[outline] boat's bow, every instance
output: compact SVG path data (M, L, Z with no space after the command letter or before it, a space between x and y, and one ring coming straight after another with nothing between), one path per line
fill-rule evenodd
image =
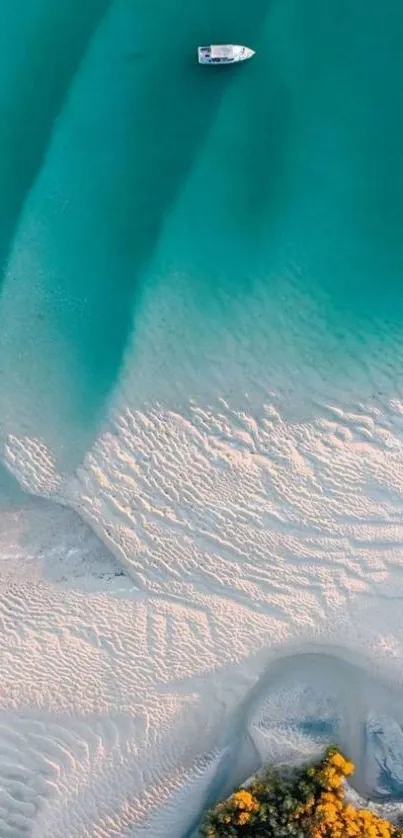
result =
M241 45L233 45L232 50L233 48L233 55L235 61L243 61L248 59L255 55L255 51L248 47Z

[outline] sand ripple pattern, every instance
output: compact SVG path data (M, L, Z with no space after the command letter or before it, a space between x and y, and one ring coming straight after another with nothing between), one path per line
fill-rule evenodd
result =
M71 19L79 31L79 46L67 59L29 161L25 147L25 120L37 115L37 91L49 76L40 53L35 85L29 75L28 104L18 116L13 172L21 173L10 223L0 230L0 257L7 266L0 304L0 443L5 462L31 497L3 513L0 539L0 838L189 838L201 809L268 758L293 760L313 752L332 738L348 749L358 765L357 791L390 803L403 799L403 688L402 559L403 432L402 353L399 308L383 290L383 260L368 258L378 276L385 322L375 323L378 311L361 316L363 239L352 224L372 202L383 212L380 239L389 220L390 165L376 181L385 185L385 204L369 189L336 200L335 240L322 239L337 263L324 282L315 274L322 225L332 227L325 211L304 230L321 192L305 194L295 210L289 184L302 147L286 161L283 141L275 140L269 177L252 179L247 164L279 123L270 108L275 97L287 108L300 97L299 55L314 69L310 45L294 50L280 19L284 4L248 3L245 42L255 43L267 24L278 58L266 65L267 78L278 75L278 90L268 88L267 107L250 108L255 88L215 83L201 109L192 76L178 57L198 38L207 5L159 3L161 16L138 18L132 2L94 2ZM105 420L94 444L85 437L78 470L73 449L100 357L105 362L100 403ZM346 129L347 184L354 182L349 159L359 164L365 186L373 184L364 151L376 128L351 129L361 88L353 85ZM333 288L351 262L358 265L353 284L360 303L357 319L342 299L347 327L333 310ZM192 103L184 154L174 118L190 94ZM169 85L153 34L159 27L162 50L169 30L173 36ZM243 138L225 130L225 108L254 129ZM165 175L158 200L150 201L149 176L161 159ZM303 165L300 174L320 183L333 173L326 157L322 169ZM188 234L197 244L200 268L186 275ZM208 0L212 18L222 32L229 18L225 5ZM231 242L224 259L213 268L214 235ZM287 183L278 214L273 191L277 168ZM37 54L36 31L22 36L16 16L17 42ZM325 144L315 122L308 125L301 142ZM314 97L301 102L301 112L322 115ZM200 202L209 178L215 185L215 201ZM62 330L60 299L71 312L70 328ZM242 199L235 227L229 220L238 189ZM9 102L21 101L19 72ZM232 192L232 170L246 173ZM229 169L221 182L213 176L226 162ZM355 30L347 25L352 52L356 53ZM95 156L100 134L111 142ZM109 327L116 300L119 316L114 330ZM47 56L55 45L51 16ZM376 242L379 218L367 225ZM59 38L68 44L62 12ZM401 257L396 258L400 302ZM142 56L141 43L157 47ZM251 234L248 246L241 239L246 227ZM304 17L294 28L310 29ZM189 27L176 26L186 13ZM388 256L397 247L391 234ZM298 119L290 132L298 139Z
M403 751L401 606L403 583L400 557L403 404L395 398L381 408L380 402L358 403L347 410L314 397L316 407L294 422L287 419L281 396L241 409L223 398L204 406L194 398L183 410L125 404L117 409L75 478L63 480L35 440L9 438L7 450L9 466L24 471L26 488L43 492L49 470L48 494L76 508L114 555L126 576L114 578L100 572L84 594L80 580L38 577L27 585L5 580L0 602L3 671L2 676L2 835L110 838L114 835L177 837L191 831L200 808L267 757L293 759L314 751L331 738L348 745L358 765L357 790L388 800L403 795L399 766ZM62 516L72 514L60 508L60 533L67 525ZM36 473L40 484L30 482Z

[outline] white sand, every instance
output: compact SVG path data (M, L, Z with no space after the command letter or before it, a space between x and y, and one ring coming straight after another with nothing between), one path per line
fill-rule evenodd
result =
M357 762L359 791L381 789L380 765L387 765L391 776L401 783L403 658L401 524L403 407L396 401L383 408L364 403L347 413L332 405L297 423L285 420L274 400L257 410L234 410L229 401L207 407L194 401L181 411L160 407L136 409L125 406L97 442L74 483L49 478L50 495L63 485L64 501L78 508L118 558L115 564L95 537L69 510L41 500L3 516L1 592L0 831L2 838L111 838L116 835L180 838L209 796L252 772L261 758L294 759L318 749L324 740L337 737ZM45 477L35 486L32 475L52 474L51 454L44 469L43 450L33 440L8 437L8 464L32 490L46 492ZM326 731L313 737L301 726L319 718ZM129 576L112 576L121 567Z
M250 774L263 758L295 760L318 750L324 741L337 740L357 763L357 790L385 794L392 784L403 797L403 560L403 398L400 387L403 352L390 324L380 324L378 345L364 333L332 335L328 299L309 298L302 253L302 278L284 253L293 246L287 212L271 218L271 238L257 246L257 276L245 277L245 287L232 298L230 279L208 294L197 277L182 277L171 264L186 230L187 205L173 207L151 270L151 290L136 318L135 338L108 422L73 479L54 465L67 457L75 425L69 422L70 394L79 364L72 344L65 345L57 320L45 315L41 275L55 269L51 235L44 255L32 245L43 220L40 189L50 218L65 208L57 203L57 171L27 200L0 298L0 328L4 344L0 368L0 448L8 467L35 498L0 512L0 838L186 838L204 805ZM206 181L202 155L184 186L201 194ZM220 189L211 231L221 234ZM63 159L70 144L69 126L55 154ZM280 276L261 276L264 264L279 265ZM226 146L212 144L213 158ZM80 226L79 253L86 242ZM45 427L51 401L55 413ZM210 244L199 236L201 250Z
M346 345L346 365L333 364L328 345L321 369L312 365L309 345L298 355L298 336L285 324L292 346L280 343L265 357L266 313L258 294L229 320L235 333L199 334L189 312L192 302L179 276L170 295L155 288L144 310L109 421L74 479L58 473L53 452L27 432L23 435L4 422L4 457L25 488L76 509L92 530L78 524L71 510L42 502L4 520L0 553L9 555L12 568L1 575L0 614L0 838L185 838L204 804L253 772L262 758L295 759L317 750L324 741L336 739L356 762L358 791L385 793L392 782L402 794L403 586L402 566L403 410L395 372L402 358L399 346L367 347L368 366L355 365L357 334ZM270 317L281 332L281 299ZM321 335L317 322L311 337L317 358ZM92 533L96 533L115 557L113 561ZM126 570L127 577L113 577L113 568ZM233 337L244 316L248 327ZM322 723L312 734L311 722ZM183 357L182 340L190 349ZM20 422L29 427L29 413ZM297 324L299 308L291 311Z

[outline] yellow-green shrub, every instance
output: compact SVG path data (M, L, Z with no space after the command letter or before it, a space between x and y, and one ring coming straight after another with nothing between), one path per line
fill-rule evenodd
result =
M218 804L207 813L200 831L205 838L278 838L367 838L403 838L403 829L397 827L366 809L358 809L344 800L344 780L354 772L354 766L337 748L329 748L321 762L313 766L291 771L276 769L267 771L253 780L248 789L240 788L226 800Z

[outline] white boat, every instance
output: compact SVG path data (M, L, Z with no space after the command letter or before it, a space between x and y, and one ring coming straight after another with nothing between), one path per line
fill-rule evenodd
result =
M252 57L255 53L255 51L245 46L229 44L223 45L198 46L198 62L201 64L211 64L215 65L224 64L230 64L246 60Z

